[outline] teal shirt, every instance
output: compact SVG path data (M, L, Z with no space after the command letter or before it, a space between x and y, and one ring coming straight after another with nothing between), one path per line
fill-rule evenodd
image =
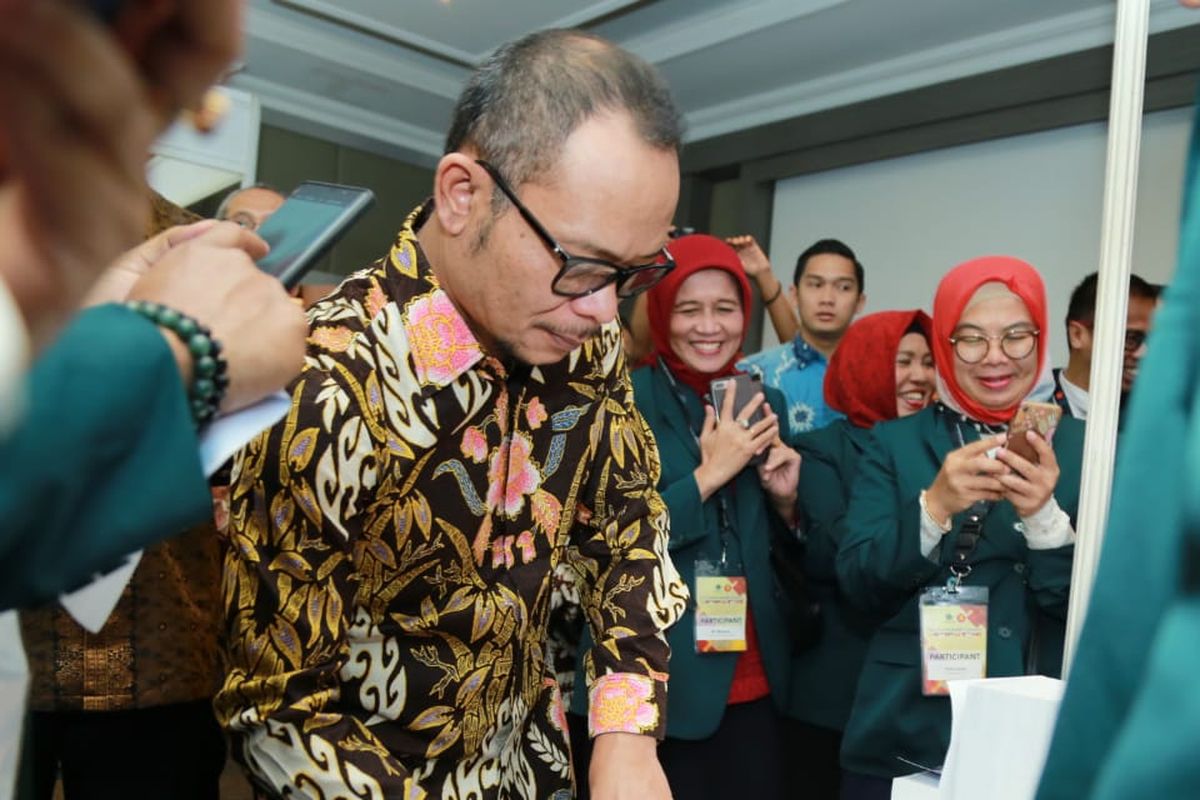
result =
M82 312L34 365L28 378L28 411L0 447L0 609L34 606L88 582L96 573L115 568L127 554L212 516L211 498L198 456L196 431L174 357L156 326L121 306L104 306Z
M631 378L636 404L655 436L663 470L657 487L670 513L669 555L694 596L684 616L667 632L671 651L668 689L667 736L684 739L702 739L714 734L723 716L738 653L696 653L694 604L696 560L720 561L722 544L716 496L702 503L693 472L700 463L700 450L684 411L662 370L646 366L633 372ZM769 540L784 525L771 510L754 468L748 466L733 480L729 501L736 534L728 539L726 558L732 568L740 564L747 581L749 598L771 694L778 709L782 712L787 694L790 646L780 597L769 561ZM691 423L697 431L704 412L700 401L690 389L680 387ZM573 693L572 712L587 714L587 698L583 692ZM772 405L783 400L767 388L767 399ZM581 653L591 646L589 635L585 632ZM583 686L582 671L577 674L576 685Z
M946 455L960 446L947 421L958 417L931 407L915 415L876 426L860 463L837 557L838 578L845 597L867 615L885 620L871 638L842 745L841 762L848 771L890 778L915 771L901 759L928 766L941 765L950 737L949 697L927 697L922 695L918 613L918 597L925 588L946 584L964 514L955 515L954 526L928 558L920 553L920 492L932 483ZM971 558L972 571L966 584L989 588L987 677L1025 675L1034 625L1034 608L1065 618L1074 546L1032 551L1026 545L1018 515L1009 502L994 504L984 523L983 534ZM1084 425L1064 418L1052 442L1061 471L1054 497L1073 522L1077 508ZM972 426L961 425L965 442L978 438Z

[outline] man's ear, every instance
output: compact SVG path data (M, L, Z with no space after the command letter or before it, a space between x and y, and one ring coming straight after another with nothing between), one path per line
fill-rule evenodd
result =
M1068 324L1068 342L1070 350L1088 351L1091 347L1092 333L1087 326L1080 322L1071 320Z
M799 299L798 286L794 284L788 288L787 293L788 300L791 305L794 314L799 314Z
M435 212L444 231L450 236L458 236L468 229L474 206L487 195L484 187L480 185L482 170L469 155L453 152L442 157L435 171L434 188Z
M855 309L854 316L858 316L862 311L865 306L866 299L866 295L864 293L860 292L858 300L856 304Z

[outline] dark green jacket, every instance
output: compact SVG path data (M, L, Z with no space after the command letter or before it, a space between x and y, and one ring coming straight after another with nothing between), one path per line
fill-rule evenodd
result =
M856 427L843 418L820 430L799 435L795 443L803 458L799 491L805 537L805 568L811 600L820 605L822 630L818 644L793 657L791 684L787 712L788 716L818 726L841 731L846 726L869 638L874 628L870 618L845 600L837 586L836 557L858 462L870 439L870 430Z
M914 771L901 758L930 767L942 764L950 733L949 698L922 696L918 614L918 597L925 588L945 584L964 514L956 515L953 529L927 559L920 551L920 492L932 483L946 455L960 445L947 422L958 416L930 408L916 415L875 426L870 444L860 463L837 560L838 579L847 598L869 615L887 619L872 637L842 745L842 766L851 771L889 778ZM970 560L973 568L966 584L989 587L987 673L989 677L1024 675L1033 631L1033 608L1065 618L1074 546L1039 551L1027 549L1016 510L1007 502L995 504L984 522L983 535ZM1053 440L1061 476L1054 496L1073 521L1077 507L1083 435L1083 423L1064 418ZM979 438L971 426L961 425L967 443Z
M700 463L700 449L669 382L658 367L644 367L631 374L636 404L654 433L663 467L658 488L670 512L670 556L694 595L696 559L704 558L716 564L720 559L721 543L716 495L703 504L692 473ZM782 601L769 563L770 526L784 525L771 510L754 468L748 466L732 483L730 506L737 535L728 544L727 560L731 566L742 562L762 657L777 708L782 712L786 698L790 646L784 622ZM712 735L722 720L738 653L695 653L694 597L683 617L668 632L671 653L668 691L667 736L684 739L701 739ZM701 402L689 389L680 387L697 430L703 415ZM767 399L774 409L786 408L782 394L767 388ZM585 692L574 692L572 711L587 713ZM579 672L575 685L583 686L583 676ZM585 632L584 649L591 647Z
M0 442L0 582L0 609L34 606L81 585L97 574L117 566L125 555L212 516L211 498L198 456L196 432L174 358L156 326L121 306L104 306L84 312L67 327L58 341L39 358L29 374L27 411L16 430Z

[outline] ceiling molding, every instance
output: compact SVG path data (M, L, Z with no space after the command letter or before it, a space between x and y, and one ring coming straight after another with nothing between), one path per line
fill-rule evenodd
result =
M374 17L345 9L338 3L327 0L274 0L279 4L359 30L364 31L383 39L434 55L463 67L472 68L482 63L495 48L490 48L481 52L470 52L397 26L382 23ZM586 9L548 22L538 28L567 28L580 27L588 23L608 16L640 1L638 0L599 0Z
M250 92L257 96L262 107L264 120L310 134L314 129L323 131L324 137L336 142L393 156L423 166L433 166L441 157L444 146L443 134L356 106L240 73L230 80L231 85Z
M453 101L457 99L468 71L462 70L462 79L457 79L418 63L412 59L401 59L398 54L388 55L358 46L343 35L316 25L310 20L301 20L260 6L250 5L245 10L245 30L248 37L295 50L348 69L377 77L393 83L403 84Z
M777 121L909 90L1112 43L1116 10L1104 6L945 45L833 75L748 96L689 113L687 141L697 141ZM1180 8L1174 0L1152 0L1150 33L1197 24L1196 12Z
M705 13L689 16L653 32L622 40L621 46L652 63L659 64L715 45L823 11L844 3L849 0L757 0L753 2L717 8Z

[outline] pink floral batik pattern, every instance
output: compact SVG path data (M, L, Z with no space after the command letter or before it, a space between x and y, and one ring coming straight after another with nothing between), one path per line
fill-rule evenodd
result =
M498 511L512 518L523 509L525 496L533 494L540 488L542 479L537 467L531 459L532 443L525 435L517 433L503 441L493 454L488 469L488 484L487 505L489 509Z
M589 714L589 731L592 736L614 732L643 734L653 732L658 723L658 709L654 702L655 694L652 679L645 675L630 673L612 673L597 678L590 691Z
M488 446L486 436L478 427L470 426L464 432L460 446L460 450L463 456L475 463L481 463L486 459Z
M482 350L464 320L446 294L440 289L415 299L407 308L405 314L405 325L417 377L421 383L444 385L461 375L482 357Z

